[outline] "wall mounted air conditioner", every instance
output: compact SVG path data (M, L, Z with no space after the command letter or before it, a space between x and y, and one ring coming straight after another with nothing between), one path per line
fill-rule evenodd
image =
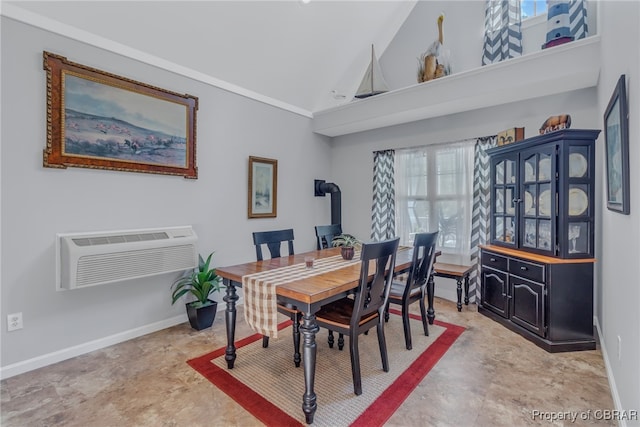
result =
M190 269L198 266L198 254L196 246L197 237L191 226L90 233L68 233L56 235L56 290L76 289Z

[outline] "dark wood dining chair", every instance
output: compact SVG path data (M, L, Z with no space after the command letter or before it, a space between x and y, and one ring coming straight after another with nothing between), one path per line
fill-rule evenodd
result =
M414 240L412 264L405 281L398 281L394 280L391 286L387 307L385 314L385 321L389 320L388 308L390 304L396 304L401 306L403 326L404 331L406 348L412 350L412 341L410 328L409 309L410 303L419 302L424 332L425 336L429 336L427 313L425 306L426 287L429 279L433 272L433 267L435 259L437 238L439 233L434 231L433 233L417 233Z
M317 241L317 249L319 250L332 247L331 243L334 238L342 234L342 229L341 224L331 224L329 225L323 225L315 226L315 230Z
M331 224L329 225L325 225L315 226L315 230L317 241L317 249L320 250L325 248L329 248L333 247L332 242L334 238L342 234L342 229L341 224ZM333 332L329 329L328 336L328 340L330 347L333 347L334 339Z
M281 255L281 247L283 242L287 242L288 255L294 255L294 249L293 243L294 239L294 234L293 229L286 229L280 230L258 232L253 232L253 239L256 251L256 257L258 262L263 260L262 244L266 244L271 258L279 258Z
M395 267L396 254L400 238L362 245L361 256L361 270L359 282L354 295L325 305L316 314L316 320L318 325L343 335L349 335L350 352L355 395L362 395L361 373L358 346L358 336L376 326L379 346L381 355L383 371L388 372L389 366L384 333L384 314ZM372 274L373 280L369 279Z
M277 258L281 257L281 247L285 242L288 250L288 255L294 255L294 245L293 247L294 233L292 229L257 232L253 232L253 239L256 250L256 258L258 262L263 260L262 244L267 246L271 258ZM294 362L296 367L299 367L301 362L300 345L300 335L299 326L302 314L295 306L279 301L276 302L278 312L286 315L292 320L293 324ZM265 335L263 338L263 348L267 348L269 343L269 337Z

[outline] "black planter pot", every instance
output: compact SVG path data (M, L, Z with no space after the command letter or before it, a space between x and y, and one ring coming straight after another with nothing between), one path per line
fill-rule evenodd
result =
M198 307L193 307L191 303L187 303L186 306L187 313L191 327L196 330L200 330L205 329L211 327L215 317L217 310L217 301L208 300L212 303L210 305Z

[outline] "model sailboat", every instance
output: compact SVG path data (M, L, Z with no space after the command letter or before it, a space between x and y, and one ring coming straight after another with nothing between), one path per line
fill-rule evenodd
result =
M371 62L355 95L356 98L365 98L389 91L387 85L383 77L379 63L375 56L373 44L371 47Z

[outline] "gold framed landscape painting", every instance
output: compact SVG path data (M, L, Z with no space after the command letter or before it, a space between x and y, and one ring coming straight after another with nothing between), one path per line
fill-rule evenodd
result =
M197 180L196 151L196 113L199 101L195 96L177 93L69 61L65 57L44 51L43 64L47 74L47 142L43 157L43 166L56 168L77 167L182 176Z
M251 156L249 157L248 180L248 218L264 218L277 216L277 160Z

